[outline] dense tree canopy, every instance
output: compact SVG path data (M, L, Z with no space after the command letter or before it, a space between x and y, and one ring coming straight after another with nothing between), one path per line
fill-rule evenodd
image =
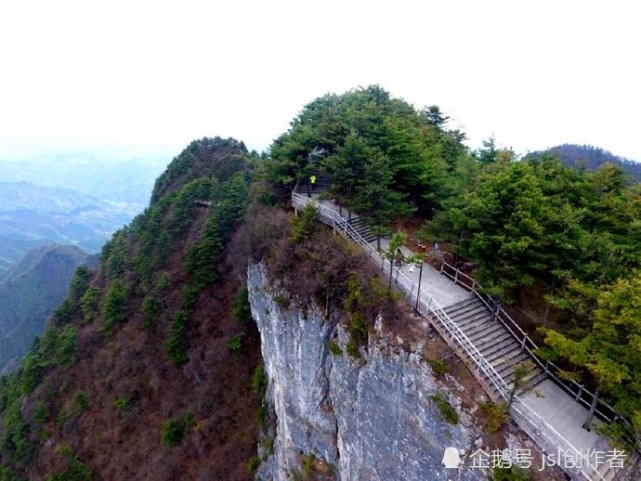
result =
M290 188L298 181L304 181L313 172L319 171L331 177L333 194L349 207L369 215L374 225L385 225L395 218L416 210L427 215L453 193L454 185L450 175L469 154L462 143L463 134L445 129L446 118L435 105L418 112L405 101L391 97L389 93L376 85L351 91L342 95L328 94L309 103L292 123L289 131L277 139L271 149L271 161L267 163L267 176L276 184Z

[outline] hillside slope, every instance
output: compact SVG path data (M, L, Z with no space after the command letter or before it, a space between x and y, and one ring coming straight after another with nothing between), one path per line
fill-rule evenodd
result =
M614 164L627 172L631 179L635 181L641 181L641 163L615 155L608 151L597 147L586 145L562 144L551 148L542 152L534 152L526 157L540 157L544 154L550 154L556 157L566 166L576 168L584 168L590 171L596 170L608 163Z
M51 245L29 251L21 262L11 268L0 283L0 374L5 374L15 367L20 358L26 353L34 338L42 332L45 322L66 295L69 284L76 268L86 261L87 254L75 246L61 246Z
M256 452L259 399L250 388L260 354L258 337L253 323L246 322L246 250L241 236L234 233L245 211L252 158L240 142L220 138L195 141L173 161L158 181L151 206L103 247L101 264L94 274L75 276L68 299L59 307L46 331L15 374L0 381L0 479L97 480L250 480L247 462ZM226 169L229 153L237 160L233 169Z

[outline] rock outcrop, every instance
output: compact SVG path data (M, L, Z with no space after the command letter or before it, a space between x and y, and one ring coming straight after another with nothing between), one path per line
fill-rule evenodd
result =
M258 471L258 479L280 481L295 478L302 470L301 464L308 459L306 471L315 470L322 479L353 480L474 480L487 479L488 472L480 468L446 469L443 464L445 449L454 447L462 458L471 454L479 432L470 415L461 411L460 401L437 380L428 364L410 347L397 344L396 336L385 332L385 319L376 320L376 335L372 335L360 359L338 351L337 345L344 351L349 336L335 317L326 320L321 309L297 309L294 303L284 302L286 293L271 290L264 267L260 264L249 266L248 283L250 304L261 335L262 353L269 384L266 397L272 420L269 452L263 449L266 460ZM443 420L433 398L436 394L447 401L459 412L460 420L455 426Z

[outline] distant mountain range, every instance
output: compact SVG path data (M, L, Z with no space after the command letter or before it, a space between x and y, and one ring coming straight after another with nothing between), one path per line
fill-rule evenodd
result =
M66 296L71 279L77 267L89 260L87 254L75 246L48 245L29 251L20 262L11 267L5 274L0 282L0 375L5 374L14 368L27 351L36 336L42 332L45 322Z
M126 224L146 207L155 179L165 168L168 159L142 157L130 160L108 161L87 153L76 153L43 156L30 159L0 161L0 277L29 250L49 243L74 244L91 253L99 251L106 240L118 229Z
M170 159L141 157L127 160L106 160L89 153L66 153L19 160L4 160L0 162L0 182L27 182L43 187L64 188L89 195L95 198L118 203L125 207L135 209L138 214L147 204L155 180L166 167Z
M103 201L79 192L68 189L42 187L27 182L13 183L0 182L0 258L5 266L14 257L10 251L25 242L23 252L39 244L55 242L56 243L77 245L90 252L97 252L115 230L127 223L139 211L127 206L122 207L116 203ZM3 244L2 238L7 239Z
M565 165L575 168L584 168L588 170L595 170L607 163L611 163L619 166L628 173L633 181L641 181L641 163L636 161L621 157L603 149L597 147L586 145L565 144L553 147L545 151L539 151L529 154L526 157L530 156L539 157L544 154L551 154L555 156Z

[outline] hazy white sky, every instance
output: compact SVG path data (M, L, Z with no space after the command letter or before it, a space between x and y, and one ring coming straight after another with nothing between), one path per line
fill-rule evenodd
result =
M174 155L191 140L205 136L234 136L257 150L265 149L307 102L329 91L338 92L375 83L418 107L435 104L454 119L451 125L467 132L472 148L493 134L500 144L524 153L565 142L595 145L641 161L641 138L636 131L641 108L639 56L641 37L636 1L548 1L440 0L406 1L304 0L164 1L20 0L0 3L0 157L23 155L76 142L79 147L128 144L139 149L169 148Z

